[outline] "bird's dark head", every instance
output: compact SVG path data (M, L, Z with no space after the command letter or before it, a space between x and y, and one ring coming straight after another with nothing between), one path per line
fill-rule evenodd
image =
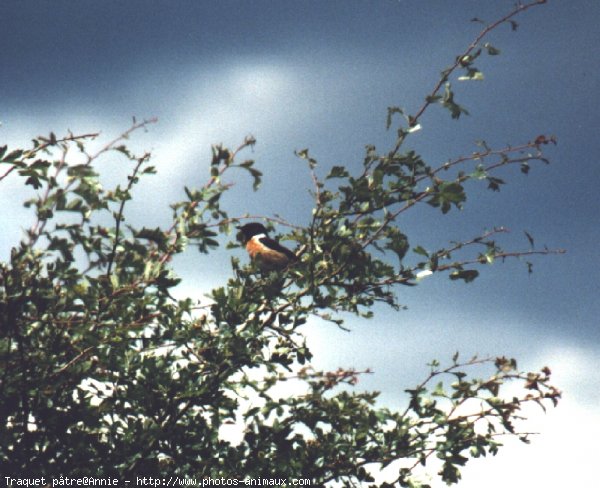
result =
M266 235L268 231L263 224L255 222L251 222L242 226L238 226L237 229L239 229L243 235L245 240L248 240L257 235L264 234Z

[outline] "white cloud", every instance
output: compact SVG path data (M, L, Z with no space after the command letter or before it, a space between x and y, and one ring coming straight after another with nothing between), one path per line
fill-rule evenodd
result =
M281 126L281 122L286 116L286 110L281 110L281 100L289 101L296 85L294 72L285 66L264 64L242 64L228 68L224 66L216 67L209 71L204 67L191 70L186 76L188 81L181 92L171 94L160 103L158 110L166 114L160 125L160 141L156 145L157 159L170 161L178 167L181 163L194 164L199 161L204 165L207 160L196 156L198 147L206 152L212 143L223 142L232 146L243 142L243 137L251 133L268 133L271 137Z

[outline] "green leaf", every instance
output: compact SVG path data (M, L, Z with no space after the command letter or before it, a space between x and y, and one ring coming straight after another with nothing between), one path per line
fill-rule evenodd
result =
M450 273L450 279L455 281L461 279L468 283L474 281L478 277L479 273L477 270L458 270Z
M535 247L534 242L534 240L532 236L526 231L524 231L525 234L528 240L530 245L532 248Z
M528 271L528 274L531 274L533 271L533 263L532 263L528 261L529 262L526 262L527 267Z
M451 84L446 82L444 90L444 94L441 102L442 106L449 110L453 119L458 119L462 113L463 114L468 115L469 113L465 108L457 104L454 100L454 94L451 88Z
M432 392L431 391L432 396L434 396L445 397L446 395L443 382L439 381L436 385Z
M64 209L68 211L81 212L85 212L90 209L89 208L83 204L83 200L79 198L75 198L70 201L65 205Z
M158 227L151 229L145 227L138 231L134 234L136 238L149 240L155 243L162 250L166 250L167 246L167 237L164 232Z
M500 191L500 186L506 183L502 179L495 177L489 176L487 177L488 185L488 189L492 190L493 191Z
M413 250L414 253L425 256L425 257L429 257L429 253L421 246L416 246Z
M125 145L119 145L114 148L114 150L123 154L128 158L131 159L136 159Z
M349 176L349 174L345 167L341 166L333 166L329 173L326 177L326 179L341 178L345 178Z
M385 247L393 252L397 255L399 260L402 261L406 254L409 248L409 243L406 235L403 234L398 231L387 235L388 240Z
M461 210L463 204L466 200L466 195L463 187L460 183L454 182L442 182L437 185L436 190L437 190L427 202L430 205L434 207L441 207L442 213L446 214L450 209L452 205Z
M499 55L501 51L493 46L489 43L485 43L484 46L484 47L487 51L489 55L493 56L495 55Z
M21 157L24 151L22 150L17 149L12 151L7 155L4 157L3 162L12 163ZM6 151L6 146L4 146L4 151Z
M484 76L482 72L477 69L473 67L469 67L471 68L467 69L467 74L459 77L458 78L459 81L480 81L484 80Z
M386 122L386 129L388 129L391 127L393 115L396 114L404 115L404 112L402 108L395 106L393 107L388 107Z
M115 290L119 288L119 280L118 276L114 273L112 273L110 277L110 282L112 286L113 290Z
M484 179L488 176L486 171L485 166L480 164L475 169L475 171L470 174L469 177L475 179L480 179L478 180Z
M258 189L262 182L262 172L253 168L249 168L248 170L250 173L253 179L253 189L254 191L258 190Z

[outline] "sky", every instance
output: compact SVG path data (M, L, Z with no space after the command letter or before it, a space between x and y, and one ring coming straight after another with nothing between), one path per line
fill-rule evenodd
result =
M128 128L131 118L158 117L159 123L131 138L132 147L152 151L159 176L152 178L128 208L132 220L154 226L168 223L169 203L183 198L182 186L200 185L206 180L211 143L237 147L249 133L259 141L247 154L265 174L263 187L255 194L248 179L241 176L225 201L230 214L279 215L300 226L310 219L310 176L293 151L309 147L323 176L333 164L359 169L366 143L389 149L394 135L384 129L387 106L402 106L414 113L439 76L482 28L469 20L475 17L491 22L511 10L514 0L421 0L253 1L130 0L126 2L6 0L0 3L0 143L18 148L39 134L101 131L104 143ZM541 433L530 446L512 445L493 459L475 460L464 471L462 487L539 486L592 486L597 479L595 441L600 435L600 340L598 287L600 226L599 171L600 5L596 0L549 1L517 18L519 29L514 33L505 24L488 38L502 53L477 62L486 79L476 82L453 82L457 98L471 113L454 122L445 111L432 106L407 144L432 165L474 151L474 142L483 139L495 147L526 142L540 134L555 135L559 145L547 148L551 165L536 165L527 177L514 170L502 173L508 184L497 194L470 184L466 209L443 216L433 209L419 208L400 223L414 246L442 247L450 241L467 239L498 225L512 230L500 243L508 248L527 249L526 229L540 246L567 249L566 255L535 258L531 276L522 262L497 263L481 270L481 277L471 284L453 283L444 276L432 276L414 288L398 290L406 311L379 310L372 321L348 320L350 334L320 322L307 325L306 331L319 368L369 367L375 371L358 386L382 391L381 404L396 406L406 400L403 390L419 382L427 373L426 363L435 358L448 362L453 353L515 356L524 370L550 366L565 397L557 409L546 414L532 412L531 425ZM183 292L200 296L228 277L231 254L244 258L242 251L221 249L209 258L191 250L174 264L184 280ZM21 208L24 191L7 179L0 190L0 260L17 241L30 215ZM105 169L108 180L124 177L126 169L108 160Z

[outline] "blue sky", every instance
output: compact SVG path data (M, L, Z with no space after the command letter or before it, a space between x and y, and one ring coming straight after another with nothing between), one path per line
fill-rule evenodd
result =
M248 181L242 177L226 200L232 215L278 213L298 225L308 222L310 177L293 152L308 146L325 173L332 164L358 168L368 142L387 149L394 138L385 131L386 108L396 104L414 112L439 75L468 44L481 27L469 21L473 16L490 21L511 10L514 1L443 0L276 1L18 1L0 2L0 143L16 146L44 133L101 131L106 139L126 129L132 117L159 117L159 123L133 139L132 146L153 150L159 173L129 208L131 217L155 225L164 224L170 215L168 204L181 196L182 187L204 182L211 142L237 146L248 133L259 140L254 151L248 154L266 174L262 189L254 195ZM599 169L600 5L596 0L551 1L516 18L521 27L515 32L503 25L488 40L503 52L476 63L486 76L483 82L453 83L458 99L472 114L453 122L445 111L433 107L409 143L431 164L473 151L473 141L484 139L494 146L523 143L542 133L557 135L559 145L547 149L552 165L534 168L526 178L517 171L505 173L508 184L498 195L473 186L465 210L444 216L423 207L401 222L413 245L442 246L449 241L472 237L498 224L512 229L502 244L516 249L529 247L522 230L528 230L539 244L568 249L567 255L534 259L534 273L529 276L523 263L512 262L483 269L481 278L469 285L450 283L444 275L425 279L417 289L400 289L408 310L396 314L382 309L371 322L350 321L353 332L348 334L317 323L306 328L320 367L372 367L376 373L361 386L383 390L382 401L392 405L402 402L402 391L426 374L425 363L435 357L448 360L453 352L515 355L527 369L550 365L566 395L560 408L544 417L535 413L542 434L530 447L516 447L493 460L476 461L466 472L464 486L477 486L490 473L495 473L487 486L500 486L518 478L525 486L531 459L542 459L556 470L534 481L549 487L592 483L592 438L600 434L600 377L596 365L600 352L597 248L600 237ZM199 296L227 276L230 252L223 249L209 259L192 251L175 263L189 284L186 290ZM26 215L19 207L23 190L6 181L0 193L1 257L18 238ZM569 452L578 441L589 447L587 457ZM118 166L107 162L109 177L123 176Z

